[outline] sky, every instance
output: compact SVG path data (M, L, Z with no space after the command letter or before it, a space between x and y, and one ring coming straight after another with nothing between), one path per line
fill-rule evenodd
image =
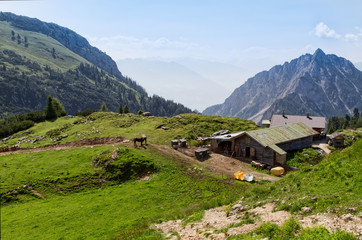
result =
M173 62L181 65L209 80L224 85L221 89L219 96L199 104L194 101L185 105L202 110L209 104L221 103L234 89L259 72L293 59L307 53L312 53L319 47L326 53L335 54L356 63L362 63L362 0L305 0L301 1L279 0L256 0L252 1L242 0L142 0L76 0L39 0L37 1L0 1L0 11L38 18L43 21L56 23L73 30L86 38L93 45L105 52L118 62L135 59L154 61ZM143 76L133 77L137 72L134 67L122 69L119 62L120 71L145 86L149 86L153 76L148 79ZM179 93L170 91L171 98L182 103L187 90L180 88ZM232 77L222 70L228 71L231 67L238 70ZM159 94L156 90L146 88L149 92Z

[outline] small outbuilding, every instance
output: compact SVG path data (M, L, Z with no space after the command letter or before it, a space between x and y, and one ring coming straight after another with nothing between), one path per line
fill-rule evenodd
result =
M262 120L262 127L267 128L269 128L271 124L271 121L269 120Z
M334 133L329 136L329 145L332 145L334 147L344 147L344 142L345 138L341 133L337 132Z

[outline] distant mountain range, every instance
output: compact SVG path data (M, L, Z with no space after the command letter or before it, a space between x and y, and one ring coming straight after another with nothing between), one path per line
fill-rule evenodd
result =
M67 112L73 114L80 110L89 108L98 110L104 101L110 111L117 111L119 104L127 105L131 111L135 113L139 110L148 111L160 116L170 116L182 113L192 112L189 108L158 96L149 97L144 88L128 77L124 77L118 69L116 63L105 53L90 45L86 39L73 31L53 23L46 23L34 18L20 16L10 13L0 12L0 118L30 111L44 109L47 96L57 97L63 104Z
M231 116L249 119L259 123L262 119L270 119L273 114L277 114L283 111L287 114L304 114L308 112L312 115L318 115L328 117L336 115L343 116L347 113L351 113L355 107L362 109L362 72L357 69L350 61L332 54L325 54L321 49L317 49L313 55L307 54L284 64L275 66L268 71L261 72L249 79L232 93L223 103L209 107L202 112L206 115L212 115Z

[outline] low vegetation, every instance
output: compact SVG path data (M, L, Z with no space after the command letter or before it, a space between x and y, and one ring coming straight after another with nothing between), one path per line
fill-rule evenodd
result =
M313 166L317 164L323 159L324 155L319 152L322 150L319 150L311 148L305 148L305 149L297 151L289 152L287 154L287 160L286 164L289 166L299 168Z
M268 222L264 223L252 232L231 237L228 238L228 240L253 240L262 239L277 240L282 239L287 240L291 239L296 240L312 240L316 239L341 240L355 240L359 239L352 234L340 231L336 231L335 233L331 233L325 228L321 226L317 227L309 228L302 228L301 225L296 218L290 218L281 226Z

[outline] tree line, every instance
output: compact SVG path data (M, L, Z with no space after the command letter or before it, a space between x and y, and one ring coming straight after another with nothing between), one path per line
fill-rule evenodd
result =
M156 95L150 96L139 87L135 89L126 84L132 81L126 78L117 78L91 64L82 63L77 67L64 72L54 69L47 65L43 65L22 56L12 50L4 50L0 52L0 118L4 118L15 114L19 114L41 109L45 107L45 100L48 95L56 97L61 101L69 114L74 114L85 109L99 109L99 104L105 102L109 110L114 112L118 111L120 102L127 106L130 112L136 114L141 109L151 113L156 116L172 116L184 113L192 112L190 109L180 104L165 99Z
M13 134L20 131L25 130L31 127L36 123L42 122L46 120L50 120L51 121L56 119L59 117L67 115L63 106L57 98L53 98L49 96L47 100L46 106L44 111L35 111L24 114L15 115L6 119L0 120L0 138L4 138Z
M354 129L362 127L362 115L360 115L359 110L358 108L354 108L352 117L348 114L347 114L343 117L339 116L335 116L328 118L327 125L327 134L330 134L337 131L341 129L352 128Z

